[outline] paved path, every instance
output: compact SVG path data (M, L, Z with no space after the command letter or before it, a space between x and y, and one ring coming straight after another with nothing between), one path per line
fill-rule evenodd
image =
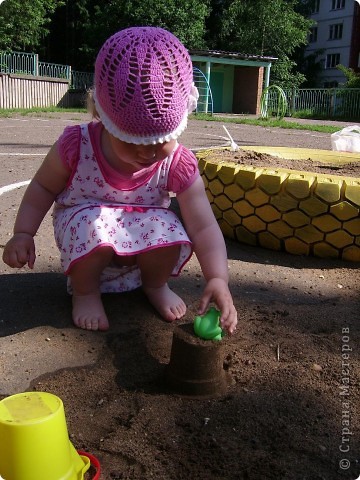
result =
M37 259L34 271L30 272L26 269L16 271L0 263L0 395L7 395L28 389L31 381L41 381L41 375L63 368L94 364L101 349L106 348L106 334L79 331L72 326L70 300L65 291L65 279L60 271L58 253L53 239L50 214L47 216L36 237ZM66 113L33 117L22 117L0 118L0 160L2 167L0 186L1 213L0 220L0 246L4 245L10 237L15 215L26 185L35 172L50 147L65 127L88 119L87 115ZM257 127L245 125L227 124L227 128L238 145L264 145L331 149L330 135L307 131ZM278 255L264 250L256 250L228 242L230 263L233 277L240 292L242 288L241 279L253 275L254 270L258 271L258 278L269 275L274 265L285 271L278 278L288 278L291 265L300 264L298 259L282 254ZM185 145L193 149L206 148L230 144L221 123L191 120L181 140ZM192 259L186 273L175 287L189 303L198 301L193 296L198 286L200 274L196 260ZM140 293L130 293L126 298L135 312L142 308L142 314L157 317ZM341 280L342 264L331 263L331 273L336 280L327 284L327 295L338 295L337 285ZM238 294L250 296L254 301L267 303L269 299L257 285ZM307 271L297 281L300 289L314 280L310 271L313 260L305 260ZM109 299L106 304L111 316L117 318L116 300ZM326 262L314 260L317 269L326 268ZM120 318L111 328L120 328L121 322ZM283 294L279 294L279 301L283 301Z

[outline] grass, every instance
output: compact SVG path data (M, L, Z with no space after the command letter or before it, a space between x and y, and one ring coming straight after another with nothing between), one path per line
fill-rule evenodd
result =
M0 109L0 117L9 117L15 114L19 115L24 116L35 114L50 113L62 113L66 112L73 113L86 113L86 109L76 108L70 108L48 107L36 107L28 109Z
M243 124L267 127L273 127L290 129L301 130L307 130L326 133L333 133L339 130L339 127L337 126L314 124L308 124L300 123L292 121L291 122L284 119L279 120L275 119L250 118L228 117L214 116L207 114L194 114L189 117L195 120L216 121L217 122L228 123Z
M213 121L224 123L232 123L243 124L267 127L273 127L300 130L307 130L332 134L340 129L338 128L340 127L328 125L299 123L294 121L288 121L284 119L279 120L275 119L250 118L228 117L214 116L207 114L198 113L190 115L190 118L194 120ZM51 113L62 113L66 112L79 113L86 113L86 109L76 108L47 107L47 108L15 109L0 109L0 117L9 117L15 114L24 116L36 114Z

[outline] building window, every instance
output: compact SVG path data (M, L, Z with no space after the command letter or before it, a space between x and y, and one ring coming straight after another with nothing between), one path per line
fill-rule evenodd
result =
M343 24L341 23L337 24L333 24L329 26L329 40L341 39L342 38L343 30Z
M318 27L312 27L311 29L310 27L309 39L309 43L313 43L317 41L317 39Z
M320 0L313 0L311 6L311 13L314 14L319 12L320 6Z
M340 9L344 9L345 7L345 0L332 0L332 10Z
M340 54L338 53L334 54L328 54L326 57L326 61L325 68L327 69L331 69L336 68L336 66L340 64Z

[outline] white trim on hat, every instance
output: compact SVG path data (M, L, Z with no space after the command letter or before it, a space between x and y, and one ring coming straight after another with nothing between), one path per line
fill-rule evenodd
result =
M189 112L187 109L180 123L175 130L160 135L148 136L148 137L132 135L121 130L116 126L103 110L96 96L96 92L94 89L93 93L93 97L96 109L101 121L108 132L117 138L125 142L140 145L145 145L163 143L176 139L183 133L187 126L187 120Z

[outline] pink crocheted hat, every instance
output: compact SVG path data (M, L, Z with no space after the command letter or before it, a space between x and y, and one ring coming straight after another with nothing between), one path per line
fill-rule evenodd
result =
M154 144L166 142L176 138L186 129L188 113L195 109L198 96L197 90L193 83L193 71L191 59L183 44L171 33L163 29L155 27L131 27L118 32L106 41L98 54L95 65L95 86L94 99L97 112L106 129L113 135L123 141L136 144Z

